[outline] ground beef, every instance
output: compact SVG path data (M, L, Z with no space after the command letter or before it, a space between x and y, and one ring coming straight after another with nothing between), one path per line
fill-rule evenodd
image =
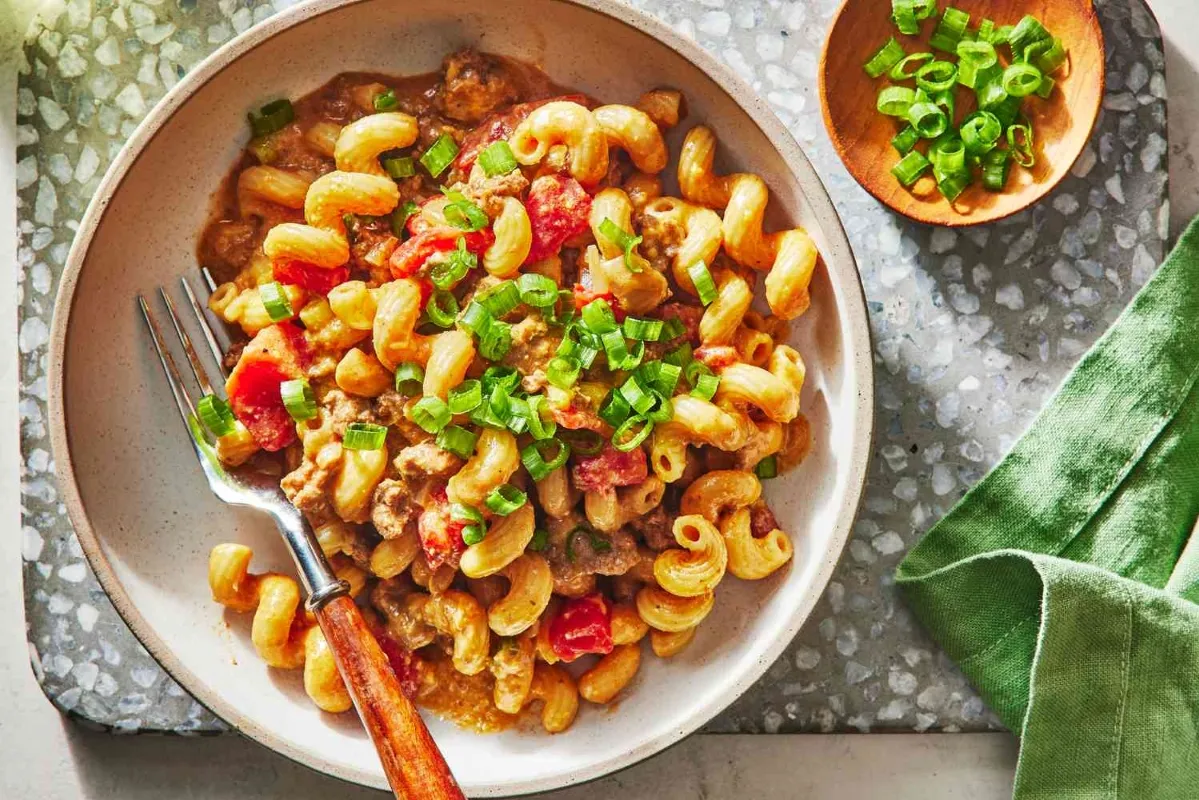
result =
M665 510L662 506L658 506L648 513L630 522L628 526L632 531L640 535L645 544L654 551L661 551L677 546L672 529L674 517Z
M380 535L385 539L393 539L401 537L410 525L414 524L421 508L413 502L410 488L404 478L394 478L381 481L373 495L371 509L371 520Z
M315 176L331 171L334 167L333 161L315 150L308 143L299 123L289 125L268 137L269 149L272 155L269 165L290 171L308 172Z
M515 102L518 98L517 84L505 65L497 59L470 49L465 49L447 56L443 63L444 77L435 99L436 107L451 120L475 124L500 107Z
M376 398L373 405L373 412L382 424L389 426L398 425L404 418L404 405L407 398L393 389L388 389Z
M247 265L256 252L259 245L258 226L253 220L216 222L205 229L200 250L200 261L218 276L226 276L238 273Z
M432 441L425 441L406 447L400 451L392 463L403 477L420 479L431 478L447 479L458 472L464 463L461 458L439 447Z
M545 369L554 356L561 342L561 334L551 332L542 315L536 314L527 317L514 325L511 330L512 336L512 346L503 361L504 365L516 368L522 374L522 388L529 393L534 393L546 387L546 378Z
M597 542L602 540L610 546L606 549L592 547L591 536L585 532L570 534L585 523L578 514L548 521L549 536L546 549L543 554L550 564L555 593L575 598L592 590L595 575L615 576L624 574L640 560L635 537L627 530L621 529L610 535L593 532ZM571 553L566 552L569 540Z
M344 434L346 427L353 422L366 422L378 424L380 419L374 412L372 403L370 399L350 395L337 388L330 388L319 398L319 404L324 411L327 419L331 422L334 432L340 436Z
M768 505L763 500L759 500L750 507L751 519L751 531L754 537L762 537L779 528L778 522Z
M331 443L322 448L311 458L304 458L296 469L284 476L279 483L288 500L301 511L316 519L329 519L336 516L330 503L327 488L340 462L341 444Z
M699 343L699 324L704 312L703 307L676 302L663 304L658 315L662 320L677 319L683 324L684 332L682 336L665 342L647 342L645 360L659 359L665 354L686 342L696 347Z
M463 184L458 184L455 188L479 205L490 218L494 219L501 213L504 197L513 197L520 198L529 186L529 181L518 169L506 174L488 177L480 171L473 173L470 182Z

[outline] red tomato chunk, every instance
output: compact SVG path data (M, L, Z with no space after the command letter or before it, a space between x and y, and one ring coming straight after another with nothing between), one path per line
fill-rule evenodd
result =
M592 198L575 179L561 175L544 175L534 180L529 190L525 205L529 217L533 241L526 263L532 263L556 254L567 240L587 230Z
M420 660L414 653L401 645L380 629L373 632L380 646L398 680L402 691L410 699L415 699L420 683L419 672Z
M455 162L455 167L465 173L469 172L481 151L494 142L508 139L517 126L537 107L556 100L568 101L588 105L587 98L582 95L568 95L517 104L504 111L495 113L485 119L464 138L461 150Z
M604 299L612 309L615 319L619 322L623 322L626 316L626 312L621 307L619 302L612 292L599 293L587 288L582 284L574 284L573 293L576 310L581 312L583 308L596 299Z
M276 261L273 265L273 272L275 280L283 284L297 285L307 291L324 296L333 288L349 279L350 270L348 266L325 268L306 262L290 259Z
M436 501L422 512L418 519L418 534L429 566L434 569L444 563L449 563L456 567L459 557L466 547L462 537L462 532L467 523L453 519L450 512L450 505L443 490L434 495Z
M603 451L594 456L576 456L572 474L574 485L582 491L603 491L622 486L636 485L646 480L648 476L647 460L644 451L639 447L627 452L620 452L607 443Z
M424 266L427 260L435 254L446 253L456 248L458 239L464 237L466 249L470 252L478 254L487 249L496 239L490 228L472 232L466 232L452 228L426 227L400 245L393 253L390 260L390 267L393 278L398 279L410 277L418 273Z
M564 661L572 661L585 654L609 654L613 648L609 607L602 593L596 592L580 598L567 599L550 623L549 640L554 653Z
M233 412L265 451L278 451L296 440L295 424L284 406L280 392L280 384L286 380L302 377L308 360L307 346L301 331L293 323L285 322L266 327L247 344L226 383L226 392Z

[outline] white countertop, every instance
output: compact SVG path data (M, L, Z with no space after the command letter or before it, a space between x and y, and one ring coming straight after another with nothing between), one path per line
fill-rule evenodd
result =
M221 798L383 798L382 793L351 787L294 764L246 740L232 736L198 739L141 736L123 737L89 731L64 720L40 692L29 666L23 623L19 547L19 484L16 393L16 349L11 338L0 355L0 495L0 620L0 788L0 800L91 798ZM612 778L543 797L564 800L612 796L618 792L627 799L681 800L685 798L863 798L988 800L1009 797L1017 750L1015 740L1006 734L695 736L663 754ZM1175 234L1199 209L1199 136L1193 135L1199 126L1199 42L1191 35L1199 26L1199 4L1193 0L1147 0L1159 19L1166 43L1169 110L1171 229ZM0 1L0 271L0 286L15 287L15 201L13 185L16 20L5 19L9 9ZM0 293L0 325L16 334L16 298L11 290ZM11 0L23 22L36 0Z

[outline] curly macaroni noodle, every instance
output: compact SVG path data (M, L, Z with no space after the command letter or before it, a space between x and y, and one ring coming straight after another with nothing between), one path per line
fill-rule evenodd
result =
M506 640L491 660L490 670L495 679L493 694L493 702L498 710L511 714L518 714L529 699L534 678L535 664L535 649L534 640L529 636Z
M661 631L677 633L696 626L709 614L714 604L715 596L710 592L693 597L680 597L656 586L646 586L639 591L635 600L638 613L651 628Z
M641 654L640 646L635 643L615 646L612 652L602 657L598 663L579 678L578 691L582 697L592 703L603 704L610 702L633 680L640 666Z
M449 391L464 380L467 370L475 357L475 345L470 335L460 330L450 330L432 337L432 340L423 383L423 395L431 397L437 397L443 400L447 398Z
M599 123L607 137L609 145L619 147L627 152L635 167L641 172L652 174L662 171L666 166L668 159L668 151L660 130L648 114L639 109L623 105L605 105L591 111L595 119Z
M519 558L531 540L534 532L534 512L528 504L493 523L487 535L482 541L468 547L462 555L460 567L464 575L473 578L479 578L498 573Z
M550 733L557 733L566 730L573 722L578 710L579 694L574 680L565 669L545 663L535 663L533 680L529 695L529 702L539 701L543 703L541 718L543 728Z
M263 250L272 260L293 259L329 268L344 265L349 259L349 246L343 216L349 214L376 216L385 214L394 209L399 199L398 187L390 178L366 174L336 171L317 178L308 189L304 205L306 224L282 223L270 229L263 243Z
M247 571L253 550L242 545L224 544L214 547L209 560L209 583L215 600L234 611L244 613L254 611L251 639L258 653L269 666L287 669L304 668L305 690L316 705L323 710L336 713L350 709L351 701L337 670L336 664L319 627L296 620L300 602L300 589L292 578L272 573L252 575Z
M692 597L701 596L712 591L724 576L727 564L727 553L725 542L714 525L698 514L677 517L672 528L675 540L683 549L668 549L657 557L654 564L654 573L659 585L672 594L682 597Z
M532 244L532 232L528 214L520 200L512 197L504 197L501 210L493 225L495 240L486 250L483 255L483 266L488 273L498 278L509 278L516 274L529 255Z
M792 558L793 546L789 537L781 530L774 528L760 538L752 536L750 511L743 507L729 515L722 521L720 531L728 550L728 570L737 577L746 580L758 580L772 574Z
M680 653L693 641L697 628L693 627L679 632L667 632L656 630L650 632L651 647L655 655L661 658L671 658Z
M386 177L386 173L380 163L379 156L389 150L409 147L416 141L419 132L417 119L409 115L396 112L369 115L347 125L341 131L336 143L334 154L337 169L347 172L362 173Z
M700 322L699 333L701 342L706 345L724 344L730 342L734 337L745 313L749 308L753 298L749 283L730 269L716 270L714 277L717 290L717 297L706 309Z
M548 563L539 554L523 554L503 568L500 573L510 581L510 588L507 594L488 608L488 620L492 631L501 636L515 636L531 628L541 616L548 605L553 589L553 577Z
M680 501L680 511L685 515L697 515L715 525L722 514L753 504L761 495L761 483L753 473L736 470L715 470L699 477L685 490Z
M672 274L679 287L690 294L695 295L695 289L687 269L699 261L710 264L714 261L723 241L722 221L717 213L700 205L694 205L675 197L660 197L646 204L644 214L648 232L654 230L671 230L681 232L681 238L671 262Z
M238 204L243 216L261 214L261 203L266 202L292 209L299 209L304 207L306 195L312 182L309 178L299 174L270 166L253 166L241 171L237 181L237 192Z
M447 485L447 495L452 502L475 506L480 505L491 491L507 481L520 465L520 455L515 437L509 432L487 428L479 436L474 453L458 473L451 478Z
M540 163L555 145L565 145L569 151L569 173L584 186L595 185L606 175L608 167L608 136L591 111L579 104L567 101L554 101L538 107L514 129L509 141L517 162L528 166Z

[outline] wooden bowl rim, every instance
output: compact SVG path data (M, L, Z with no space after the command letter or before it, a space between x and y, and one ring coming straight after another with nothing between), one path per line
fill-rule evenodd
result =
M874 176L859 175L829 114L827 75L829 47L833 32L852 0L843 0L830 24L823 43L818 68L819 92L822 118L829 137L838 156L848 172L861 187L877 200L896 213L919 223L955 228L961 228L991 223L1011 217L1024 211L1043 199L1061 184L1081 156L1094 131L1106 91L1106 42L1093 1L1085 11L1084 19L1095 34L1100 50L1105 56L1100 60L1099 87L1094 105L1090 110L1087 125L1088 133L1064 170L1052 181L1040 184L1041 191L1029 193L1029 200L1014 209L998 213L984 213L974 217L958 214L945 217L940 216L941 203L913 206L914 211L906 211L896 207L876 189L877 181ZM925 214L920 210L927 208L939 210L934 214ZM1146 8L1156 22L1156 17L1146 2Z

